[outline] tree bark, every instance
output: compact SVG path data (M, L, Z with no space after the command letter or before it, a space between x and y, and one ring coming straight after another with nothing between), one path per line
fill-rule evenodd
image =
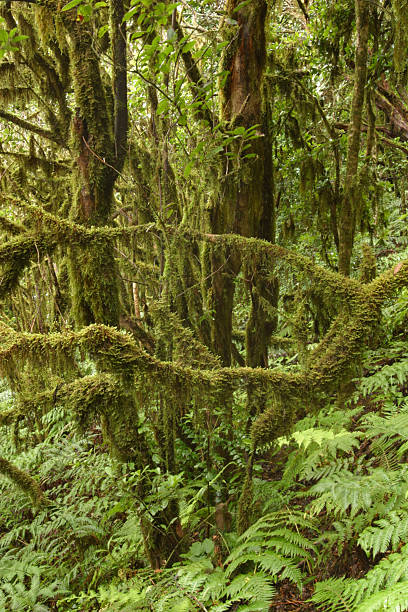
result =
M240 0L228 0L226 10L229 19L237 22L237 26L226 25L225 33L230 42L223 56L222 69L226 71L227 77L221 92L221 116L224 123L229 128L244 127L246 130L256 125L261 126L263 105L262 97L264 68L266 59L265 24L267 13L267 3L263 0L256 0L239 9ZM214 233L235 233L247 236L254 236L258 235L263 212L264 148L263 136L259 133L259 138L251 141L251 147L245 152L253 154L253 158L243 158L238 147L232 147L233 158L224 158L220 177L222 186L221 194L212 212L211 229ZM241 257L236 251L229 249L213 252L211 262L214 318L212 332L212 342L214 351L220 356L224 365L231 365L232 328L232 314L234 294L234 282L241 266Z
M365 88L367 76L367 62L369 27L369 7L368 0L355 0L357 39L355 57L355 66L354 85L349 132L346 170L344 192L341 204L339 218L339 250L338 263L339 271L346 276L350 274L351 259L353 246L357 211L359 198L357 192L359 154L360 150L360 141Z

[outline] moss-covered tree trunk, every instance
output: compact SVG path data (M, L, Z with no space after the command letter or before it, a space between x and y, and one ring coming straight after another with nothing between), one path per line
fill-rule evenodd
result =
M76 21L73 16L66 24L70 39L70 53L76 110L72 127L72 137L76 154L73 165L72 180L73 199L70 214L71 219L90 228L110 225L113 208L115 183L122 170L126 153L128 119L127 98L126 49L126 32L123 24L124 6L122 0L113 0L110 4L110 24L113 64L111 79L105 74L91 41L92 35L90 24ZM86 246L72 247L69 252L70 264L69 269L75 322L78 327L95 323L119 326L120 315L119 278L112 241L103 238ZM138 399L134 387L134 380L117 373L123 391L117 403L112 402L108 410L101 415L103 428L112 456L119 461L132 462L141 469L150 464L150 453L143 434L139 434ZM157 517L142 518L142 524L146 553L153 567L158 568L171 556L178 541L174 526L167 531L163 527L166 523L171 524L175 517L162 514ZM147 482L141 481L136 494L143 500L146 493ZM97 367L102 371L110 367L100 358ZM173 561L178 559L178 554L173 554Z
M71 219L92 228L108 224L113 204L113 190L116 179L123 165L127 126L126 93L120 92L121 88L126 92L126 51L118 54L118 1L111 4L112 30L112 51L117 63L114 69L112 85L103 81L104 76L94 48L90 43L92 32L90 25L78 22L72 17L66 22L70 40L70 53L76 110L72 127L72 137L76 155L73 166L72 179L73 199L70 214ZM111 241L105 240L82 247L72 247L69 252L69 270L74 319L77 326L99 323L117 326L119 322L119 298L118 277ZM121 420L115 414L104 418L104 428L114 454L122 460L134 460L131 443L127 451L121 433ZM123 413L123 422L128 427L132 419L132 407L131 403Z
M224 27L225 36L229 43L223 56L222 69L227 75L221 93L221 117L224 125L230 129L242 127L246 130L256 125L261 128L263 121L263 78L266 55L265 36L265 24L267 13L267 3L263 0L255 0L240 8L239 0L228 0L226 8L229 23ZM221 183L219 198L212 212L211 228L214 233L235 233L247 236L258 236L263 215L264 148L263 136L259 133L259 138L251 141L251 146L243 156L239 144L232 147L232 157L223 162L220 179ZM231 364L232 315L234 292L234 282L241 266L241 255L232 249L213 250L211 263L212 273L212 292L214 315L212 334L213 350L220 356L225 366ZM237 25L229 25L232 20L236 21ZM244 157L253 153L255 157Z
M356 23L357 39L355 57L355 69L354 84L348 142L346 173L344 187L344 191L339 214L339 246L338 267L340 272L345 275L349 275L356 222L356 214L359 206L358 183L358 169L361 131L365 89L367 77L367 63L369 28L369 4L367 0L355 0Z
M113 95L108 86L103 81L98 58L90 41L92 33L87 25L72 19L69 28L71 42L70 51L76 110L72 128L72 136L76 156L74 160L72 189L73 199L70 214L71 219L90 227L108 224L113 202L113 189L117 173L113 170L116 162L113 117ZM106 241L83 248L72 248L70 254L70 277L75 320L78 325L85 325L95 322L117 326L119 319L119 298L116 268L111 244Z
M269 261L267 265L261 257L247 263L245 271L246 281L251 300L251 309L246 328L246 365L250 367L268 367L268 350L271 337L276 328L277 323L276 308L278 304L279 285L277 278L273 278L273 268ZM262 129L264 135L262 143L263 149L261 156L263 163L262 205L262 217L258 228L255 233L256 237L275 243L275 233L276 227L273 152L270 116L268 111L270 104L265 102ZM265 402L265 391L257 385L249 384L247 391L247 407L250 418L263 409Z

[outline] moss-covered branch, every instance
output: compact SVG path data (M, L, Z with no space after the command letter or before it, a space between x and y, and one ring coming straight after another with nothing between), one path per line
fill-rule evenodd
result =
M162 227L153 223L134 226L118 227L101 226L89 228L53 215L34 205L23 204L23 208L48 225L51 223L60 234L61 238L75 241L78 245L100 240L147 234L176 233L187 241L195 240L208 242L215 245L228 246L238 249L242 257L250 260L256 256L263 255L268 256L274 261L284 261L292 267L304 273L314 284L315 290L326 295L329 301L333 303L333 298L339 299L341 303L346 302L360 290L360 283L354 279L346 278L335 272L318 265L310 258L280 246L258 238L250 238L235 234L212 234L200 232L187 228L178 229L171 226Z
M4 376L24 359L32 359L41 360L56 359L56 355L73 355L77 347L87 351L93 356L106 361L113 372L124 375L128 375L136 372L154 377L161 384L168 386L182 383L188 387L209 388L213 391L225 385L235 385L248 382L258 382L273 386L284 385L299 386L303 379L278 369L272 370L257 368L223 368L207 370L183 366L179 363L163 361L149 354L139 347L130 335L104 325L90 325L77 332L73 331L51 334L36 334L15 332L10 327L0 324L0 369Z
M1 229L7 233L12 235L16 235L21 234L27 231L25 227L19 223L15 221L10 219L3 215L0 215L0 225Z
M0 110L0 119L10 122L19 127L23 129L36 134L41 137L61 146L67 148L66 145L57 134L51 131L31 123L17 116L5 111Z
M218 235L199 232L184 228L177 233L186 240L206 241L215 245L227 245L240 251L242 257L250 260L259 255L270 257L271 261L283 261L306 276L313 283L314 289L331 303L337 298L339 305L345 304L349 311L355 300L364 299L370 289L378 293L380 287L389 294L396 288L407 284L406 262L400 262L397 272L394 270L383 274L370 284L366 285L355 279L348 278L317 264L310 258L264 240L231 234ZM0 248L0 263L20 265L29 260L34 254L41 255L59 244L66 244L87 247L90 242L101 243L108 239L155 233L159 233L164 230L153 223L135 226L119 227L86 227L53 215L34 205L25 205L24 208L49 226L52 225L54 231L20 236L11 240ZM173 233L178 231L171 227L165 230Z
M252 382L278 388L282 391L292 392L301 389L302 385L314 390L323 389L339 379L340 375L347 369L361 350L362 343L377 322L382 304L397 288L408 285L408 261L404 261L366 285L349 304L350 312L341 315L335 320L326 336L312 353L306 370L295 374L276 369L248 368L218 368L209 370L188 367L176 362L163 361L145 351L127 334L105 325L90 325L77 332L71 331L47 335L41 334L18 333L3 324L0 325L0 337L2 341L0 352L0 367L5 373L12 362L29 358L44 358L55 353L72 354L78 346L100 359L104 359L114 371L123 374L137 372L153 376L169 385L177 382L192 387L208 386L213 389L221 386Z
M24 471L20 469L4 458L0 456L0 473L11 480L28 495L31 497L33 504L37 507L41 507L46 505L47 501L37 481Z
M57 245L57 236L48 232L34 234L24 234L14 238L0 247L0 264L4 265L0 279L0 298L2 298L15 288L22 274L31 261L35 258L39 261L46 255L50 253Z
M3 426L7 426L11 425L17 421L15 420L17 420L23 416L21 413L19 408L11 408L6 410L0 411L0 427Z

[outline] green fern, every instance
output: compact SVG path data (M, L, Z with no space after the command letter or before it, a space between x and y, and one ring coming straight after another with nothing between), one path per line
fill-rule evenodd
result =
M350 516L354 516L361 511L366 511L374 505L378 500L382 499L391 491L395 485L398 475L383 470L379 468L367 475L355 474L351 472L347 471L335 474L328 478L324 478L310 488L308 494L317 497L310 506L312 514L319 514L325 507L328 512L332 512L336 514L344 514L350 511Z
M335 457L338 450L349 452L360 444L358 438L361 432L350 432L343 430L337 433L336 433L331 429L312 428L307 430L299 431L294 432L291 437L298 445L301 448L307 449L311 445L317 446L321 448L326 449L330 457Z
M396 512L390 512L387 517L375 521L373 526L367 527L361 534L359 538L358 543L367 554L370 550L374 558L379 553L383 553L388 550L390 546L394 551L398 546L401 541L407 541L408 537L408 516L402 516Z
M316 584L315 591L311 601L319 604L319 608L329 612L339 612L343 610L360 611L360 604L383 591L391 590L396 594L400 588L405 589L405 584L408 580L408 544L402 548L400 553L394 553L383 559L361 579L332 578Z
M226 597L231 602L250 600L248 601L260 600L270 603L275 593L275 590L271 583L271 577L263 572L259 572L253 575L249 574L241 574L236 577L226 586L222 592L222 597Z
M395 448L395 455L398 460L408 449L408 406L404 403L399 407L397 412L393 409L390 413L383 416L376 414L370 414L365 417L365 423L366 435L373 439L372 450L378 454L386 455L389 457L391 449Z
M399 385L403 385L408 378L408 361L404 359L390 364L383 365L380 369L370 376L361 379L358 389L358 394L365 397L371 394L378 394L384 397L388 397L396 393Z
M408 607L408 581L378 592L361 602L358 607L358 612L380 612L384 611L393 612L405 612Z
M360 447L362 432L358 431L350 432L338 426L342 421L337 425L330 429L325 429L318 427L303 429L294 432L291 436L282 438L278 441L280 447L295 442L298 448L291 453L287 462L282 479L283 486L290 486L298 478L305 480L315 480L339 470L333 466L340 465L344 470L344 464L354 463L349 457L353 457L353 449ZM308 419L303 419L307 423Z
M238 538L222 568L214 564L212 557L214 548L206 545L211 540L205 540L201 546L196 542L185 556L185 562L177 568L163 570L160 574L142 573L126 585L119 587L99 590L98 601L104 605L113 605L103 610L134 610L153 609L157 612L173 610L196 610L199 603L211 612L226 612L232 609L242 612L258 611L262 612L268 609L276 592L274 584L279 580L289 580L301 588L304 576L298 565L304 562L311 563L315 546L300 533L301 529L315 530L314 523L304 517L303 513L282 511L268 514L260 519Z

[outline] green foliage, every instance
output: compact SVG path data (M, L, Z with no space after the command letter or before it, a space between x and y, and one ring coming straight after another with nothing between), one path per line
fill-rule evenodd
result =
M213 612L227 611L232 606L241 612L263 610L269 606L276 591L274 585L279 580L291 581L301 588L303 577L298 565L310 562L314 548L310 540L300 534L299 529L313 529L313 523L305 519L300 512L293 512L288 518L286 513L281 512L265 515L238 538L226 533L226 542L232 549L221 566L215 548L214 540L208 539L193 543L179 568L164 570L159 574L146 575L142 571L126 585L121 585L117 588L101 589L97 599L110 610L118 606L120 610L137 609L174 610L194 610L198 604Z
M224 9L210 1L158 2L154 0L73 0L64 4L45 0L37 3L2 2L0 21L0 191L0 375L4 384L0 399L0 608L15 610L263 611L310 599L323 610L405 609L406 605L408 521L408 363L406 355L408 311L407 190L407 1L377 2L355 1L272 2L228 0ZM352 257L349 276L338 273L346 245ZM367 66L361 66L361 33L367 37ZM354 195L350 215L346 215L349 190ZM355 18L363 6L366 23Z
M6 26L4 18L0 17L0 59L9 52L18 51L18 43L22 42L29 37L25 35L18 34L18 28L13 28L9 30L3 26Z
M408 538L408 523L407 519L403 514L392 511L387 517L374 521L373 525L365 529L361 534L359 538L358 543L366 553L370 552L374 558L379 553L384 553L391 547L392 550L397 550L401 541L405 542Z
M48 439L36 447L23 453L20 458L29 469L36 472L39 479L48 483L47 490L49 505L33 516L26 500L17 490L2 485L1 498L0 542L1 566L0 592L5 608L15 610L49 610L49 601L57 601L69 595L73 588L83 588L87 584L104 580L138 554L141 542L141 531L132 518L134 514L124 499L117 488L117 475L112 473L106 455L95 452L94 439L99 433L80 439L73 437L72 428L63 416L64 427L61 433L61 420L58 421L58 433L52 431ZM4 434L1 442L8 446Z
M404 609L406 598L408 559L408 551L406 545L399 553L395 553L382 560L360 580L344 579L331 579L317 584L312 600L318 604L322 609L330 611L345 610L380 610L384 609L397 611Z

